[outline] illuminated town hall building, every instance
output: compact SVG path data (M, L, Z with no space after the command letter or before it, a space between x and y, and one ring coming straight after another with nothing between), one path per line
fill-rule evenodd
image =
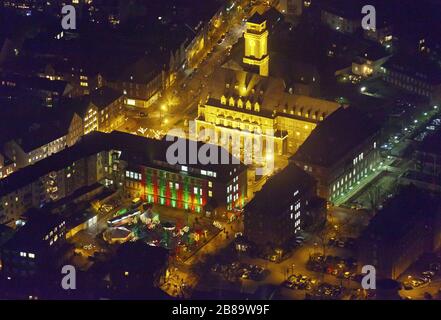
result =
M244 37L244 54L239 61L230 60L215 71L208 84L209 94L207 100L199 105L196 123L196 129L199 139L212 140L211 135L208 139L204 132L214 132L214 143L221 145L238 157L237 149L232 148L231 139L240 139L241 147L240 156L242 160L246 160L244 150L253 155L253 162L259 164L265 161L266 155L266 145L273 137L274 145L274 153L279 155L288 154L293 154L309 135L319 122L340 107L337 103L294 93L293 89L286 86L285 78L278 76L272 76L270 70L270 54L268 50L268 38L267 21L261 14L255 13L247 22ZM245 145L251 139L254 143L258 142L261 152L251 152ZM254 157L258 154L259 158Z

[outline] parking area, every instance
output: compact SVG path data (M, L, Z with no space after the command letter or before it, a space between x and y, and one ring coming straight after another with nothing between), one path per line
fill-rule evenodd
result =
M263 281L270 272L261 266L253 264L234 262L229 264L223 264L215 263L211 268L212 273L221 277L229 281L234 281L240 279L247 279L255 281Z
M399 280L402 284L402 289L400 292L401 296L411 299L425 299L429 300L441 297L441 250L436 253L428 254L424 255L405 272L401 276Z
M283 282L282 285L283 286L290 289L295 290L311 290L318 284L318 280L317 279L300 274L294 274L290 276L289 275L288 279Z
M309 300L323 300L321 299L331 300L335 299L335 300L339 299L342 295L344 291L344 289L342 286L329 284L330 283L321 283L310 293L306 293L306 299Z
M351 257L347 258L343 258L338 256L334 256L330 255L324 256L320 254L315 254L310 256L310 258L307 264L307 268L312 271L323 273L334 276L340 279L344 279L348 280L359 281L361 276L356 274L357 267L357 261Z

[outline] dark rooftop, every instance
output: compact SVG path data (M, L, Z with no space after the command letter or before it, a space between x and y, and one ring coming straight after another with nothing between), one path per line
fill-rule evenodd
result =
M170 146L175 143L177 137L172 141L148 139L142 137L120 132L111 132L111 139L112 142L118 150L123 150L122 159L128 160L131 163L138 165L144 165L159 168L166 168L171 171L182 171L178 162L177 167L169 164L167 160L167 151ZM210 153L212 149L216 153L210 158L216 159L217 163L201 164L202 163L191 164L192 150L192 143L199 151L206 144L189 140L184 140L186 149L185 160L182 164L188 167L190 174L192 168L204 170L210 170L216 172L218 181L227 181L232 178L234 170L244 171L245 167L242 163L236 164L237 159L233 159L226 149L215 145L210 145ZM223 160L227 160L227 163L223 164ZM192 175L199 175L199 173L193 173Z
M43 244L45 235L64 220L59 216L50 214L42 210L32 209L28 212L29 216L29 219L26 224L17 231L8 242L5 243L4 248L12 250L28 250L39 249Z
M103 70L103 75L108 79L114 81L119 81L135 83L140 84L147 84L157 76L159 75L163 67L161 63L158 64L159 58L154 56L145 56L145 55L129 64L125 65L115 64Z
M90 94L90 99L91 103L92 103L100 109L104 108L108 106L123 96L122 92L120 92L109 87L101 87L94 91Z
M438 196L427 192L412 185L402 188L399 194L387 201L383 207L371 221L369 225L364 231L363 235L374 235L384 240L387 239L391 241L400 241L405 234L409 231L417 220L421 221L421 219L433 217L436 212L440 210L440 200Z
M67 134L68 130L68 125L62 125L65 123L57 122L52 123L48 123L41 125L35 125L30 127L27 132L25 132L16 140L21 147L25 152L29 152L49 143L54 141L62 137Z
M386 69L391 70L402 73L425 82L435 85L441 84L441 70L440 65L430 60L413 55L409 56L405 55L397 55L390 58L383 66Z
M246 204L245 210L250 211L256 210L263 211L267 210L268 212L281 213L286 209L286 202L292 200L294 192L308 189L316 183L315 179L296 165L291 162L287 167L270 178L263 187L247 205Z
M361 0L342 1L340 0L321 0L321 5L323 9L329 12L344 18L356 20L362 17L361 13L361 9L363 5Z
M354 107L344 108L342 107L330 115L313 130L311 134L301 146L292 158L293 160L317 165L325 167L331 167L349 152L361 143L379 131L380 127L369 119L369 117Z
M267 20L262 16L262 15L257 12L255 12L248 20L248 22L256 24L261 24Z
M158 247L150 246L142 241L138 241L134 242L129 242L122 245L118 248L115 259L113 261L113 266L121 270L135 272L146 272L148 269L155 273L168 259L169 251L162 247Z

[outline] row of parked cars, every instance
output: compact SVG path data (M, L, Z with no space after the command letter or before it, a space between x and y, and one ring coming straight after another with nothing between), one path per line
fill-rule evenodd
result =
M424 140L426 137L432 135L435 131L439 130L438 129L441 125L441 119L437 118L435 119L434 119L423 129L416 135L415 140L420 142Z
M441 271L441 263L437 262L435 263L430 263L428 267L428 270L421 272L420 276L413 277L409 276L409 278L403 284L403 288L406 290L412 290L413 288L417 288L427 284L431 282L434 277Z
M329 240L328 245L331 246L343 248L347 248L351 249L355 248L356 243L356 239L354 238L339 238L331 237Z
M312 255L309 260L307 264L307 268L313 271L326 273L337 277L343 279L349 279L353 280L358 281L358 275L355 273L357 268L357 263L355 259L351 257L347 258L343 258L338 256L327 255L329 256L317 255Z
M319 299L336 299L340 298L343 292L343 287L337 285L333 285L328 283L322 283L316 287L311 294L306 294L306 299L316 300Z
M220 264L216 263L211 269L212 272L217 273L225 277L229 278L233 277L235 278L248 279L258 281L263 280L267 273L263 267L257 265L242 263L234 262L230 264Z
M318 283L317 279L310 278L310 277L299 274L300 275L292 275L288 277L288 279L283 282L282 285L287 288L294 290L311 290L315 284L316 285Z

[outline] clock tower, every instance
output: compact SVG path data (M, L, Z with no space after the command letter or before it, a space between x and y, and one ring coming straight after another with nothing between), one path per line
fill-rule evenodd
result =
M266 24L266 20L257 12L247 21L246 25L247 29L244 35L245 41L245 54L243 60L244 63L250 65L259 67L259 74L262 76L269 76L269 66L268 43L268 32Z

